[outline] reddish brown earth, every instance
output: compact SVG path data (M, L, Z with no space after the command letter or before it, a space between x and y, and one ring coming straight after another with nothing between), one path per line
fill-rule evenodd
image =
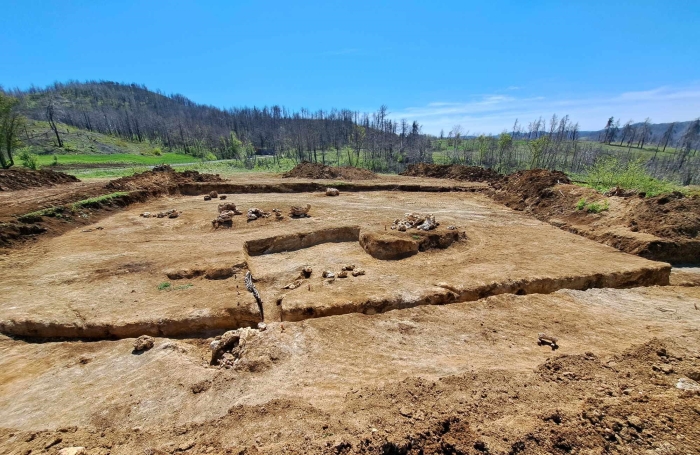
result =
M0 169L0 191L15 191L30 188L51 186L64 183L79 182L77 178L71 175L51 170L32 170L15 168L17 169Z
M219 182L223 180L218 175L208 174L202 174L197 171L192 170L188 170L181 172L177 172L167 165L163 165L156 167L152 170L125 177L110 181L104 188L110 191L132 191L136 190L157 191L164 193L176 192L178 185L190 183L213 182Z
M351 167L339 167L323 165L318 163L302 162L289 171L281 175L286 178L321 179L361 180L373 179L377 177L376 174L366 169Z
M443 165L423 163L409 165L401 175L407 176L418 177L444 178L465 181L480 182L478 181L491 182L498 182L504 177L490 169L474 166L467 166L455 164L453 165Z

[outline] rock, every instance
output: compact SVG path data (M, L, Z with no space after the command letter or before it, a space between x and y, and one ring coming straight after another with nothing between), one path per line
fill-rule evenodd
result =
M134 351L138 352L151 349L155 345L155 340L153 337L146 335L142 335L135 340L134 345Z
M311 276L312 272L312 268L310 266L306 266L302 268L301 275L302 276L305 278L309 278Z
M335 273L331 271L325 271L322 273L322 277L325 278L335 278Z
M236 211L226 210L224 211L220 211L219 215L212 221L212 227L217 230L219 227L232 228L233 226L233 216L237 214Z
M145 218L149 218L151 217L151 213L149 212L143 212L140 216Z
M365 275L365 271L362 269L356 269L352 271L352 276L355 277Z
M218 198L218 193L215 191L211 191L209 194L210 199L214 199Z
M403 219L395 219L391 228L393 230L397 230L404 233L407 229L411 229L413 228L426 231L434 229L440 224L435 221L434 215L430 214L425 215L414 213L406 213Z
M284 286L283 289L295 289L299 287L303 284L303 280L302 279L298 279Z
M642 431L643 427L644 427L643 423L641 419L635 415L631 415L627 417L627 421L629 425L633 428L638 431Z
M210 201L211 199L212 198L208 195L205 195L204 198L205 201Z
M178 211L175 209L171 209L169 210L160 212L156 214L157 219L158 218L162 218L166 217L171 218L175 218L179 217L182 212Z
M308 204L304 207L296 206L291 206L290 211L290 216L298 218L301 217L309 217L308 213L312 205Z
M257 219L260 218L266 218L270 216L270 212L265 212L258 208L250 208L247 213L247 217L248 221L252 221Z
M231 350L239 345L240 341L240 334L239 330L232 330L224 333L219 339L215 340L210 344L210 348L212 351L212 355L210 363L212 365L218 365L226 353L230 353Z
M438 224L435 220L435 217L432 215L428 215L424 221L419 225L415 227L420 230L426 231L434 229L438 226Z
M400 237L396 235L386 234L378 232L361 232L359 239L359 243L368 254L375 258L385 260L396 260L406 258L419 252L418 243L408 238Z
M258 330L261 331L265 331L267 329L267 325L263 322L259 322L257 325Z
M346 278L348 275L348 271L344 270L341 270L337 275L338 278Z
M221 200L225 200L227 197L227 195L220 195L219 198Z
M64 448L60 450L59 449L58 455L78 455L86 453L86 451L85 447L67 447L69 448Z
M231 202L226 202L228 203L223 203L218 205L218 211L219 213L228 212L233 212L233 215L241 215L242 213L237 208L235 203Z
M685 377L680 377L676 385L677 388L683 390L696 391L700 391L700 384L697 382Z
M337 196L340 194L338 189L334 188L327 188L325 193L327 197L328 196Z
M347 271L351 271L355 269L355 265L351 264L349 265L347 265L343 266L342 270Z

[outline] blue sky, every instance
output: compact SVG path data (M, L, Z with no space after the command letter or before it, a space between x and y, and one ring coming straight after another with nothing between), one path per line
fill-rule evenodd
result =
M424 126L424 131L436 134L459 123L464 131L494 133L510 128L517 117L524 125L539 116L568 115L584 129L601 129L609 116L640 121L649 116L655 123L700 117L700 1L480 1L372 1L223 1L219 2L139 1L15 1L4 2L0 19L0 84L7 88L47 85L55 81L98 79L138 83L169 93L180 93L197 102L225 107L280 104L292 108L327 109L334 107L371 111L386 103L393 118L418 119Z

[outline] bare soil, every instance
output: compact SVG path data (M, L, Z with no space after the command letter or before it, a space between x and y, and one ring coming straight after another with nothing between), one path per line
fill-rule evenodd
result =
M546 173L523 174L490 191L485 183L388 176L340 186L340 196L326 198L322 183L269 175L243 176L227 181L194 175L183 181L166 170L120 181L114 185L76 183L0 194L7 219L53 201L73 202L80 192L56 191L75 187L90 195L129 190L128 205L96 208L94 216L27 224L52 228L54 222L65 223L63 228L0 257L0 454L57 454L66 447L85 447L84 454L329 454L700 454L700 271L696 268L674 268L602 245L621 230L634 205L653 200L630 196L604 196ZM671 198L649 207L649 219L636 218L637 232L625 223L625 234L651 243L671 234L690 241L682 218L666 223L672 231L654 227L653 216L694 212L690 199ZM236 362L212 367L210 345L221 333L239 327L247 331L247 343L236 348ZM367 253L359 241L364 235L421 246L395 260L381 260ZM408 212L433 213L440 226L425 233L390 231L391 224ZM232 228L212 229L219 202L202 199L212 190L224 195L244 214L233 216ZM581 197L609 202L610 210L599 215L571 209ZM250 270L263 303L265 330L254 330L262 316L242 277ZM247 221L245 213L251 207L283 215ZM155 337L153 348L135 350L135 339L143 334ZM290 218L289 207L311 205L309 217ZM181 212L177 218L140 216L172 209ZM351 267L364 273L341 278L338 272ZM541 334L556 339L556 347L539 341ZM515 211L493 200L502 197Z
M222 181L218 174L202 174L197 171L192 170L188 170L181 172L177 172L171 167L167 165L162 165L148 171L110 181L104 188L111 191L131 191L135 190L158 191L166 193L171 192L176 189L178 185L182 184L200 182L218 182Z
M49 236L59 235L73 228L94 223L113 210L160 195L178 192L179 185L206 182L221 182L219 175L201 174L196 171L175 172L169 165L157 166L154 170L111 181L101 180L86 182L80 182L72 176L52 171L33 171L54 178L58 175L56 183L45 184L40 187L0 193L0 252L17 245L36 241L38 235ZM130 193L116 198L90 204L76 209L73 203L115 192L126 192ZM28 214L43 210L58 208L58 215L25 217ZM71 177L75 183L60 183L61 176ZM20 175L29 171L19 170Z
M13 168L11 169L0 169L0 191L15 191L30 188L51 186L64 183L79 182L79 180L74 176L60 172L45 169L39 170Z
M0 436L0 450L4 453L56 453L62 447L84 446L89 454L178 453L318 453L501 454L698 453L700 394L676 388L680 379L698 375L700 367L698 288L651 287L622 290L561 291L551 295L497 296L475 302L400 310L373 316L354 314L296 322L273 323L247 344L237 367L228 370L209 366L209 339L156 339L155 347L138 355L132 354L133 339L120 341L32 343L0 339ZM538 331L558 337L559 349L537 344Z
M408 165L410 166L400 175L416 177L424 177L453 179L462 181L481 182L498 182L502 180L503 176L490 169L474 166L467 166L455 164L453 165L443 165L423 163Z
M302 162L289 171L283 174L283 177L288 178L321 179L361 180L375 179L378 176L373 172L366 169L351 167L339 167L323 165L318 163Z
M383 192L348 193L330 199L323 193L235 194L227 198L245 213L251 206L270 213L280 208L284 218L271 217L248 221L244 215L233 216L233 229L213 229L211 222L218 214L217 201L206 201L200 196L170 196L135 204L99 221L99 229L74 228L57 237L16 252L3 260L3 279L0 283L0 331L13 335L38 337L121 338L142 335L186 335L214 329L254 326L261 318L253 297L244 289L244 272L252 271L264 304L265 322L290 321L355 312L370 314L421 305L473 301L494 294L550 293L563 288L626 287L669 283L670 265L648 261L573 235L507 209L480 194ZM458 232L446 248L420 249L423 235L391 231L388 226L407 212L433 213L441 226L429 234ZM375 258L362 247L363 231L371 235L389 233L416 247L413 255L397 261ZM323 271L339 273L346 264L366 270L363 276L323 280ZM290 206L311 204L310 217L295 219L288 215ZM315 271L299 288L285 289L307 265ZM163 212L172 209L182 213L178 218L143 218L140 214ZM163 291L158 286L179 276L184 279L171 282L171 290Z
M623 251L651 259L670 262L676 264L700 264L700 198L696 196L686 197L680 193L676 193L647 198L642 194L628 193L621 196L605 196L592 189L572 185L565 174L554 171L534 170L519 172L508 176L501 184L495 184L494 199L516 210L521 210L561 228L615 247ZM596 214L576 207L582 200L588 203L608 204L608 209Z

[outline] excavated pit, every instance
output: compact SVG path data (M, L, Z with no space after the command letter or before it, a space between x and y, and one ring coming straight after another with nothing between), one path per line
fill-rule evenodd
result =
M191 184L198 194L209 191L223 193L243 211L253 206L270 213L276 207L286 214L282 219L271 217L247 222L244 216L234 216L232 229L212 229L211 220L217 214L217 205L195 196L167 196L131 206L100 221L100 230L85 231L77 228L3 258L0 264L5 278L0 283L0 332L8 335L47 338L122 338L143 335L182 336L256 325L261 320L256 301L242 282L246 271L251 270L261 296L266 321L290 321L355 312L372 314L400 308L477 300L491 295L548 293L561 289L613 288L669 284L670 265L626 254L561 230L504 207L477 193L389 191L355 189L330 199L323 193L279 192L232 194L236 188L214 183ZM360 241L364 233L383 236L393 221L408 212L433 213L441 225L438 231L394 233L413 243L420 252L398 260L382 260L367 253ZM179 218L142 218L139 213L169 210L181 211ZM295 219L286 215L289 207L311 205L310 217ZM312 275L291 288L306 265L313 269ZM342 279L340 271L349 264L365 273L356 276L349 270ZM322 278L323 271L333 272L335 279ZM454 225L455 231L442 230Z

